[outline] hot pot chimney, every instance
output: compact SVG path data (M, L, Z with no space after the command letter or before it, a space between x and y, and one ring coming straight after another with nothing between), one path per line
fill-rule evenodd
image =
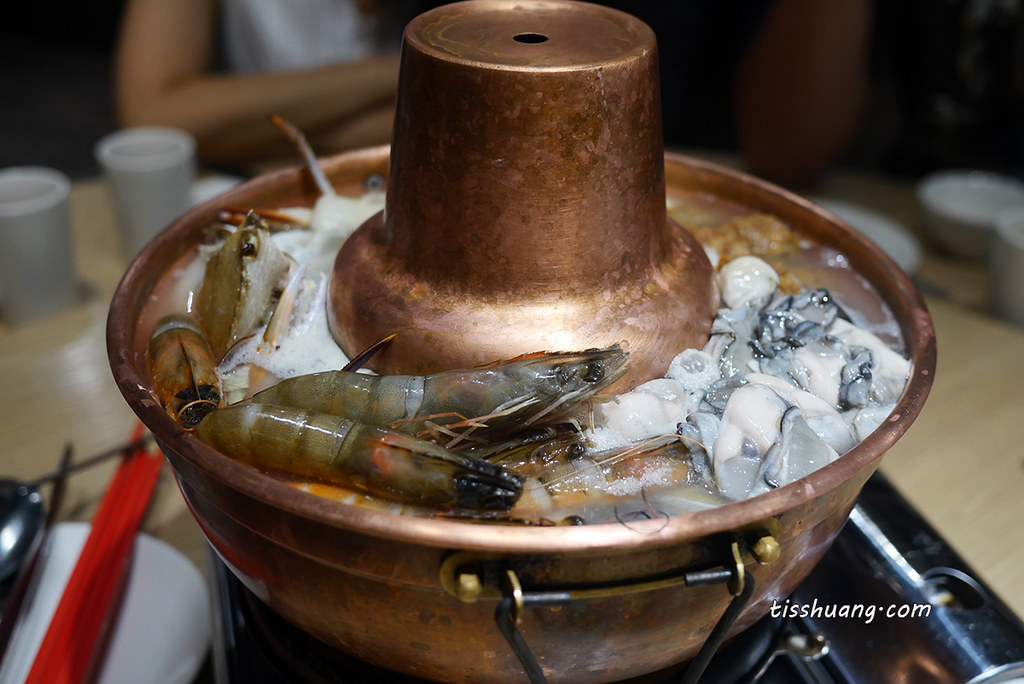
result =
M630 352L630 372L615 388L622 390L663 374L675 352L705 343L718 300L711 267L699 243L666 216L664 154L655 38L649 26L626 14L594 4L564 1L475 0L448 5L421 15L406 27L385 210L362 225L338 254L330 289L329 311L332 332L349 355L394 332L398 338L369 365L379 372L422 374L483 363L535 351L561 351L621 344Z

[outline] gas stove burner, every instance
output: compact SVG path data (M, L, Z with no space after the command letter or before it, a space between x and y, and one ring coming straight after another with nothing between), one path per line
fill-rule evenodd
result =
M1005 682L1024 675L1024 624L975 576L972 571L881 475L876 474L864 487L859 503L830 551L793 595L777 600L768 615L720 647L699 679L694 679L688 663L625 681L631 684L681 684L696 681L723 684L818 684L898 680L975 684ZM214 592L218 605L214 654L217 684L379 684L426 682L377 668L322 643L288 623L247 590L217 558L212 559Z

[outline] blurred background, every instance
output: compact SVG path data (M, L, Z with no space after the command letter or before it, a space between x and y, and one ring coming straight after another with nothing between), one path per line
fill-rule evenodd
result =
M991 400L1017 392L1022 380L1019 366L1005 362L1021 349L1024 328L974 314L988 311L988 263L935 248L929 239L923 262L912 233L926 238L924 211L914 190L914 181L937 169L963 168L991 170L1024 182L1024 0L792 0L837 7L871 3L874 10L866 42L870 92L854 134L833 164L795 189L813 198L835 200L832 211L853 210L848 220L860 230L874 226L897 247L911 245L908 273L928 300L942 348L938 379L924 416L886 465L886 471L910 497L1022 614L1020 544L1005 544L1004 530L1019 530L1019 493L1024 485L1019 446L1024 438L1016 404ZM75 180L71 203L77 275L82 283L82 305L30 325L16 326L0 320L0 379L25 391L8 393L0 411L4 415L6 474L29 478L44 472L66 441L74 441L77 453L92 454L119 444L134 418L117 391L106 362L104 328L110 296L128 262L119 250L114 208L92 150L98 140L121 125L114 112L114 57L125 0L54 0L48 3L6 2L0 9L0 86L7 96L0 110L0 168L25 165L53 167ZM743 59L772 9L791 0L609 0L603 3L628 11L651 25L659 41L666 143L670 147L742 167L733 112L734 87ZM176 545L200 568L207 559L207 546L176 490L166 487L160 504L149 516L147 531ZM90 519L110 471L77 475L67 519ZM381 0L414 16L436 2ZM202 160L202 172L247 173ZM1024 273L1024 246L1012 267L1014 273ZM1007 290L1019 301L1024 288L1008 280ZM949 491L971 492L950 506ZM300 163L289 142L288 164ZM236 0L256 4L273 0Z
M73 178L96 175L100 171L93 158L92 147L101 136L115 128L112 88L112 56L122 4L119 0L97 0L85 3L60 0L55 3L6 3L0 14L0 87L8 95L0 113L0 168L19 165L41 165L60 169Z
M870 50L872 94L855 143L848 149L842 165L911 177L942 167L972 167L1024 176L1024 11L1021 0L898 0L875 3ZM123 0L99 0L87 3L60 0L56 3L8 3L0 13L0 81L9 97L0 111L0 167L28 164L56 167L76 178L97 174L91 146L100 136L118 126L113 112L112 59ZM732 79L742 54L772 3L765 0L696 1L665 3L623 0L606 2L639 16L654 28L659 38L664 97L666 138L669 146L731 150L737 146L729 111ZM418 12L432 3L410 2L410 11Z

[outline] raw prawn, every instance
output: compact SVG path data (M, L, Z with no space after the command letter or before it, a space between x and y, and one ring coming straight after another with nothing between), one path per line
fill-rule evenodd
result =
M493 437L525 426L536 425L542 418L549 422L564 415L581 402L610 385L625 372L627 356L617 345L608 348L577 352L535 353L470 369L449 371L426 376L376 376L344 371L322 372L286 379L248 399L246 403L262 403L300 407L410 434L417 434L435 427L442 432L463 428Z
M590 450L582 433L552 429L549 438L534 446L512 449L490 460L525 478L522 497L509 514L523 519L548 518L555 512L563 524L577 524L624 519L647 511L654 517L668 508L672 514L720 505L723 499L712 494L699 477L693 475L690 458L680 435L666 435L623 447L595 453ZM635 510L637 501L645 502L644 510ZM651 509L651 501L657 501L661 512Z
M239 404L215 410L205 417L193 432L199 439L226 455L259 467L270 468L325 481L394 500L441 507L482 510L508 510L521 495L522 479L497 465L465 456L425 440L318 412L291 407L262 404Z
M160 401L172 418L187 429L191 429L209 413L224 404L216 367L216 360L204 334L195 321L185 314L172 314L161 319L156 326L147 349L147 365Z

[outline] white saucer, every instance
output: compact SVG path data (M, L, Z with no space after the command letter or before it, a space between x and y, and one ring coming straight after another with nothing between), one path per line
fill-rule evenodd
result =
M194 181L190 193L190 198L192 206L196 206L233 188L244 180L239 177L221 174L215 174L202 177Z
M144 534L138 534L131 569L103 666L97 681L101 684L188 684L193 681L204 661L210 646L212 617L207 586L198 568L181 553L166 543ZM36 590L12 637L0 673L0 684L19 684L25 680L90 531L89 523L62 523L54 526Z
M808 196L809 200L831 212L870 239L898 264L905 273L912 275L920 265L922 254L921 243L905 226L883 215L860 206L834 199Z

